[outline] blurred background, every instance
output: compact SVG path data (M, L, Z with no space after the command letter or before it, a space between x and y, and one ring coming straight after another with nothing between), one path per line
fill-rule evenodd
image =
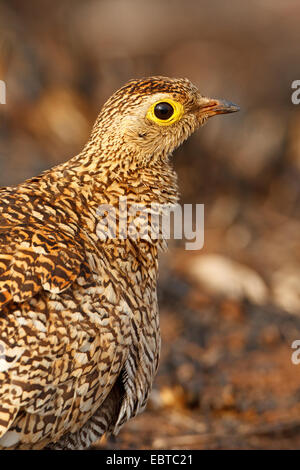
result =
M78 153L88 138L91 127L104 101L128 79L158 74L174 77L189 77L204 95L230 100L242 106L240 113L214 118L174 154L174 163L179 175L182 203L205 203L205 245L202 251L185 251L183 242L171 243L169 253L161 257L159 290L163 344L159 371L147 411L124 426L115 442L102 440L96 447L131 449L300 448L300 367L291 362L292 342L300 337L300 109L291 102L291 83L300 78L299 64L300 40L300 3L296 0L254 0L250 2L205 0L89 0L31 1L11 0L0 4L0 77L7 85L6 105L0 105L0 186L14 185Z

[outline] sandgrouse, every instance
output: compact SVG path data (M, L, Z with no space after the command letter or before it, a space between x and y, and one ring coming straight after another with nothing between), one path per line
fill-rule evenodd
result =
M158 252L164 242L160 239L144 239L137 237L107 236L97 229L99 222L98 206L116 207L119 219L119 202L121 197L134 204L175 204L178 198L176 175L169 161L170 154L212 115L237 111L239 107L227 102L203 97L189 80L152 77L130 81L113 95L103 107L95 124L89 141L79 155L15 187L1 188L0 193L0 449L86 449L104 433L116 434L122 425L145 407L157 368L160 348L160 338L156 287Z

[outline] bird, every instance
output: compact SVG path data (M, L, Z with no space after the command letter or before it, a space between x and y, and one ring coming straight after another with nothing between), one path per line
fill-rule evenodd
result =
M156 76L130 80L110 97L102 108L84 148L78 155L16 186L0 188L0 449L34 449L71 450L88 448L103 435L117 435L122 426L145 408L158 366L161 343L157 294L158 254L165 240L138 237L106 236L99 225L99 207L113 207L120 220L120 198L125 198L130 204L157 205L176 204L179 198L176 173L171 160L172 152L212 116L238 111L238 106L223 100L206 98L188 79Z

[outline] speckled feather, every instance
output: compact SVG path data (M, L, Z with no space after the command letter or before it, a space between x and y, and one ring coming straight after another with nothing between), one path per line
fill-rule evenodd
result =
M200 96L194 86L187 80L154 77L147 79L133 80L114 94L104 106L95 124L89 141L81 153L70 160L18 186L0 189L0 449L83 449L88 447L104 433L116 433L125 422L143 409L147 401L158 364L160 340L156 286L157 278L157 259L160 242L148 240L116 239L100 240L96 233L98 205L108 203L117 207L119 196L127 196L130 201L149 205L153 203L175 203L178 199L176 176L169 162L169 154L188 137L205 119L199 120L193 112ZM145 110L155 98L169 96L185 105L186 114L181 121L166 129L145 120Z

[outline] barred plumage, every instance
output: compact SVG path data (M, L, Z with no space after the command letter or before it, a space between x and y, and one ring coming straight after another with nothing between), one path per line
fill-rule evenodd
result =
M160 341L156 288L158 251L162 246L162 240L123 238L102 238L97 231L99 205L107 204L118 209L119 197L126 197L132 203L141 203L148 207L152 203L175 203L178 199L176 177L168 158L171 152L211 115L237 110L227 104L204 98L188 80L154 77L147 79L133 80L113 95L104 106L94 127L90 140L78 156L18 186L0 189L0 448L5 449L80 449L87 448L105 432L116 433L125 422L143 409L146 404L158 364ZM147 118L147 111L154 102L169 99L179 102L185 113L169 125L161 125Z

